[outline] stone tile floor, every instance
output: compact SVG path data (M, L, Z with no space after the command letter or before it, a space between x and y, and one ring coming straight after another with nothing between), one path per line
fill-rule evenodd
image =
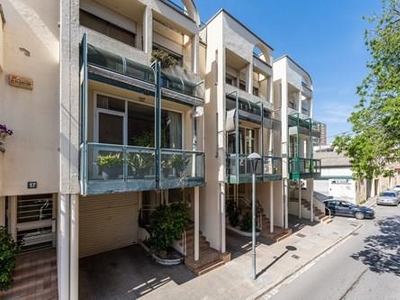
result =
M46 249L32 252L19 254L16 260L17 267L14 273L14 281L11 289L6 292L0 292L0 299L5 300L25 300L36 299L38 300L57 299L57 268L56 249Z

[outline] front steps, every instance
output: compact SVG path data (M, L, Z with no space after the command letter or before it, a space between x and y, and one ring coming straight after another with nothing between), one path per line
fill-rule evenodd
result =
M58 294L57 279L57 258L55 249L45 249L32 252L22 253L16 256L16 268L13 274L13 282L10 290L4 292L0 291L0 299L4 300L27 299L57 299Z
M314 213L315 219L319 221L321 223L327 224L331 222L332 222L332 218L329 216L325 215L325 212L322 211L315 206L314 207ZM302 199L302 201L301 203L303 207L310 211L311 211L311 203L306 199Z
M204 235L200 232L199 241L199 260L195 261L194 258L194 223L190 222L187 227L186 232L186 252L185 265L192 271L197 275L202 275L223 265L230 260L230 254L226 253L222 254L216 250L210 247L209 243L206 239Z
M263 214L262 217L262 226L261 235L275 242L278 242L288 237L292 234L292 229L285 229L281 227L275 226L274 226L272 234L270 231L270 222L268 218L267 218L265 214Z

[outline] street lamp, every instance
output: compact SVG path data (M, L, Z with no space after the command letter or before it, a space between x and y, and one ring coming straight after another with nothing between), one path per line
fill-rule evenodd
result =
M253 274L253 278L255 281L256 277L256 225L256 202L255 198L256 187L255 189L256 173L257 165L261 158L260 154L254 152L247 156L250 161L252 176L252 256Z

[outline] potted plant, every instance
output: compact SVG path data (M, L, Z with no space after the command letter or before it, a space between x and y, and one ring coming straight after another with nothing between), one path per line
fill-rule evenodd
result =
M0 291L4 291L9 289L11 285L12 281L12 273L16 266L15 259L16 261L16 256L19 250L18 244L14 242L11 236L7 231L5 227L0 227L0 267L1 265L0 272Z
M179 203L174 203L170 205L162 205L156 208L151 215L151 218L149 231L150 237L147 242L151 250L158 256L165 257L169 249L173 244L174 241L181 238L186 228L189 218L189 209L186 203L181 202Z
M160 61L161 63L161 68L164 69L177 64L177 60L171 55L166 51L162 49L154 49L152 52L152 57L151 61Z
M171 156L170 163L171 167L175 169L176 174L178 177L182 177L182 176L186 170L186 168L189 162L189 159L184 156L186 155L182 154L174 154Z
M154 165L154 159L152 153L146 153L140 152L136 153L132 153L128 154L127 164L128 163L134 173L134 176L138 178L144 178L145 174L149 171L150 167Z
M105 180L118 178L118 177L122 172L123 159L121 158L120 153L110 153L106 154L102 154L98 155L97 160L97 164L102 172L103 177Z

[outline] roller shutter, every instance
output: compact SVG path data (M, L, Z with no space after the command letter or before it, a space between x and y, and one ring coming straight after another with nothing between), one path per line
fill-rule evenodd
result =
M138 193L127 193L125 194L116 194L89 196L80 198L79 231L79 256L84 257L124 247L137 242L138 234Z

